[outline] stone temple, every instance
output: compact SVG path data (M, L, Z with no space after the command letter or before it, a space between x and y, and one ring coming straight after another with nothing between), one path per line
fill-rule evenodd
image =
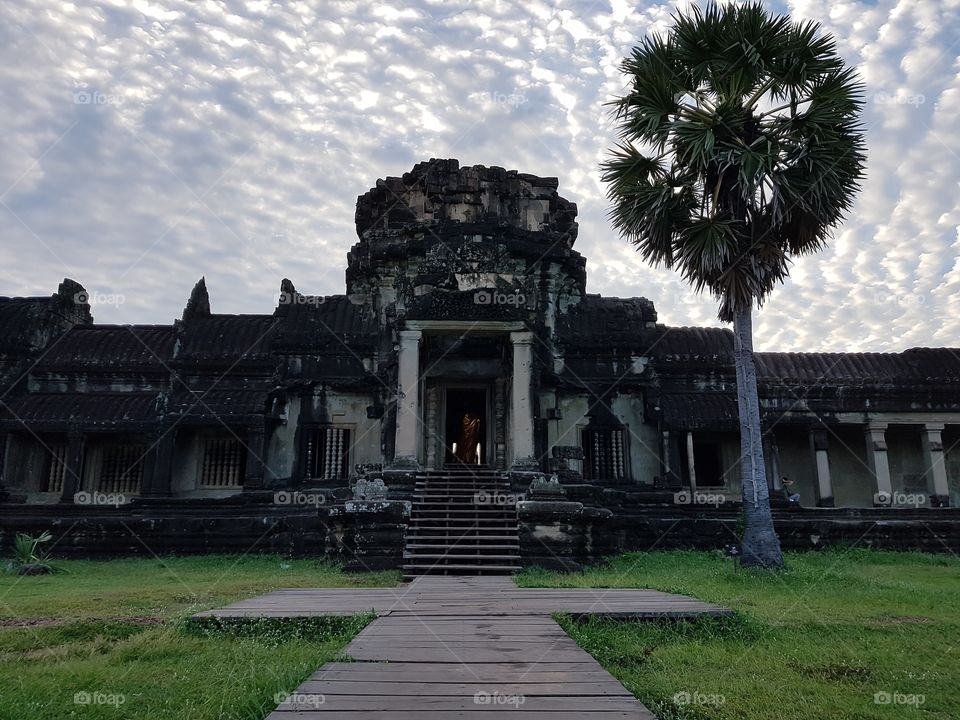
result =
M16 532L51 530L58 538L55 552L83 555L149 552L268 551L332 557L356 567L408 566L411 571L508 571L523 563L575 566L617 551L658 547L720 547L736 541L739 494L737 413L730 330L665 326L650 299L605 297L587 292L585 258L575 250L577 206L558 194L558 180L490 167L463 167L455 160L430 160L399 177L379 181L356 201L357 242L348 253L344 295L309 296L284 279L276 307L257 315L217 314L201 278L178 319L168 325L96 325L82 286L68 279L49 297L0 298L0 539L7 545ZM896 548L958 549L956 506L960 487L960 350L917 348L894 354L760 353L756 354L774 518L785 547L813 548L841 541Z

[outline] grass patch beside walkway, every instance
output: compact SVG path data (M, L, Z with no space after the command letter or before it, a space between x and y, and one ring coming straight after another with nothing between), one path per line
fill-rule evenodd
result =
M305 677L339 654L345 645L372 617L359 608L357 617L320 619L310 623L258 622L241 627L192 626L183 621L193 613L282 587L372 587L397 585L400 573L344 574L338 567L309 560L289 560L268 556L205 556L156 560L53 561L66 572L49 576L0 576L0 720L48 720L56 718L218 720L259 720L276 705L276 694L293 691Z
M518 577L518 584L530 587L645 587L686 594L735 609L736 617L688 622L615 621L596 618L582 622L560 619L572 637L663 720L756 718L786 720L960 719L960 559L950 556L853 550L836 550L817 553L788 553L785 572L732 571L731 561L713 552L631 553L612 559L608 564L570 575L529 568ZM598 589L596 610L603 611L603 591Z

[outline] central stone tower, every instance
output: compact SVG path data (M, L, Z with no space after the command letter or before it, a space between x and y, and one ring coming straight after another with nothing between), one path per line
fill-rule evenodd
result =
M395 425L394 466L433 467L472 458L478 463L499 469L534 466L533 405L541 368L551 367L553 333L560 310L580 301L585 291L585 259L572 248L577 237L576 205L557 194L558 180L487 166L461 167L456 159L436 159L421 163L401 177L388 177L357 199L356 222L359 241L349 252L346 285L351 302L373 307L384 337L393 347L382 347L383 355L395 351L398 398ZM465 450L461 433L465 416L479 421L478 441Z

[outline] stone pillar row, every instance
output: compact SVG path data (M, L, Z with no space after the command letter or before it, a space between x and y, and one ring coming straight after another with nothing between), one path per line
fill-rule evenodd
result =
M921 429L921 433L925 470L931 492L931 501L934 506L945 507L949 505L949 486L945 463L942 435L945 426L941 423L925 423ZM892 481L889 467L888 448L885 436L888 423L874 421L868 423L864 431L868 467L875 480L875 505L888 505L893 494ZM815 463L817 498L818 507L831 507L835 506L829 454L829 436L827 430L813 429L810 436Z

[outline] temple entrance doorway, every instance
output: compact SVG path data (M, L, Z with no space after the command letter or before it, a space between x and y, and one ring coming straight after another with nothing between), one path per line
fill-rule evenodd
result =
M448 388L445 393L445 463L487 464L489 456L488 392L484 389L476 388Z

